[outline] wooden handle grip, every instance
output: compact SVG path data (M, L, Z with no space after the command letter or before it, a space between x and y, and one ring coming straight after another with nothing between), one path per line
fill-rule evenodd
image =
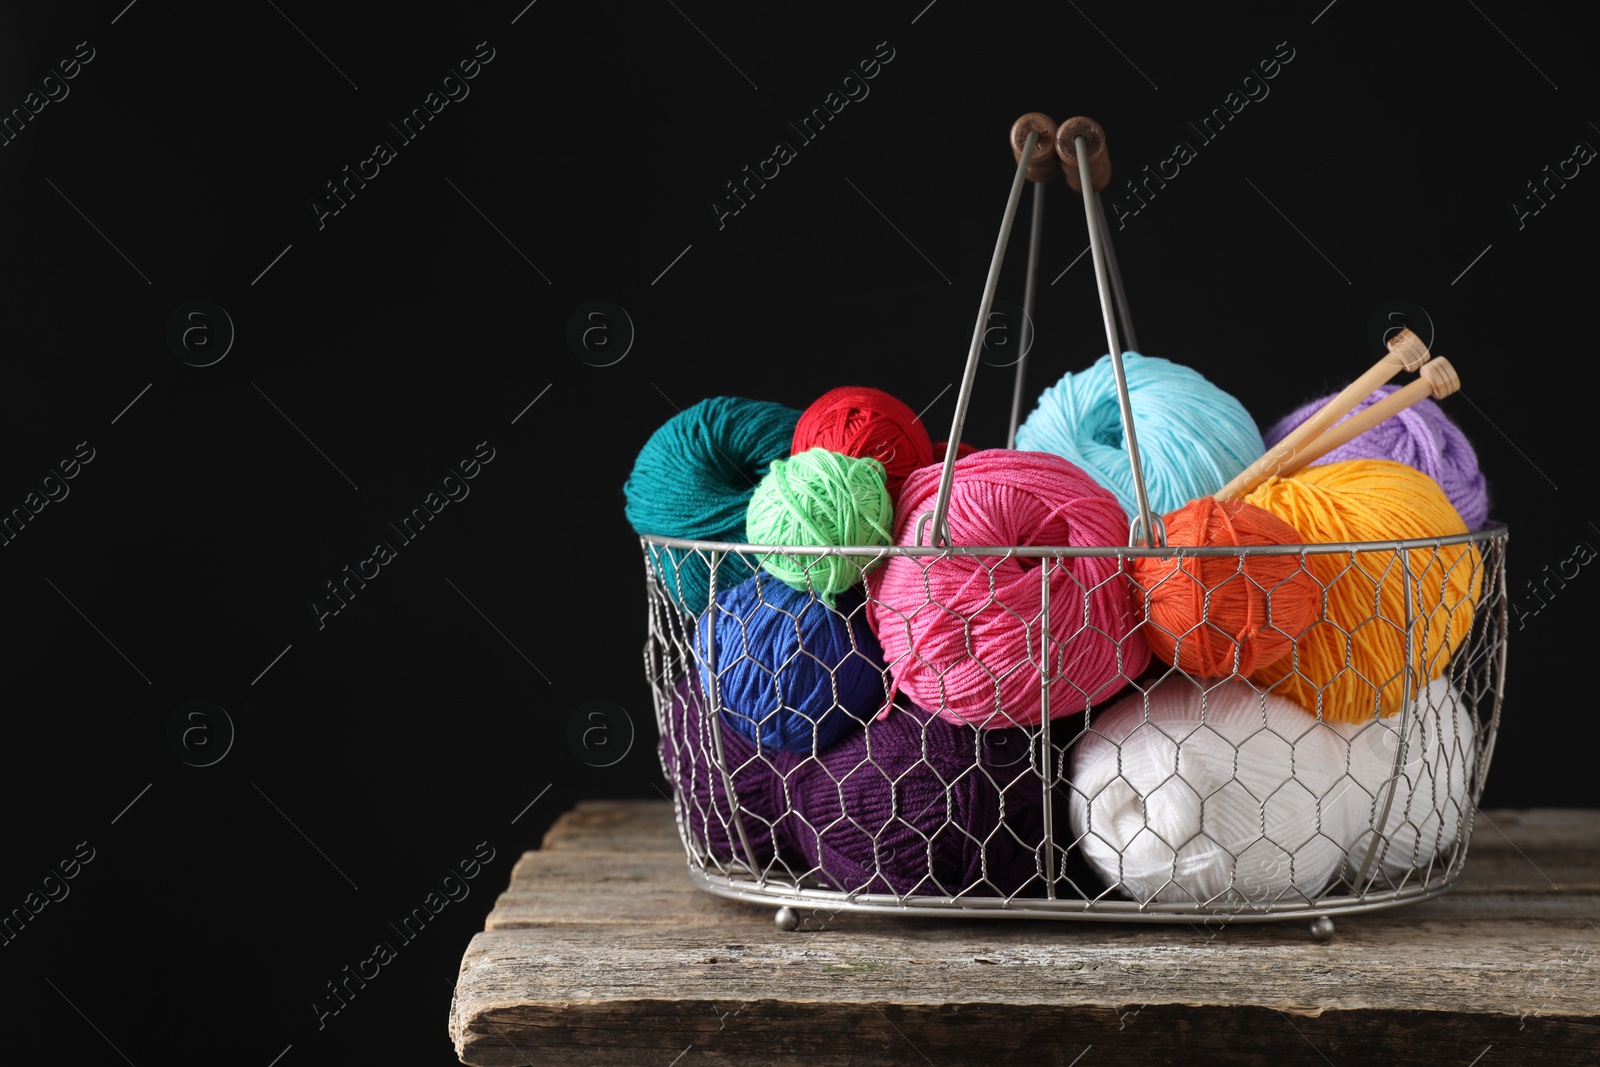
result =
M1076 116L1063 122L1056 131L1056 148L1066 180L1075 191L1082 192L1076 144L1076 138L1083 137L1085 141L1084 156L1088 162L1091 180L1095 191L1100 191L1110 182L1112 174L1104 129L1096 122L1086 116Z
M1020 163L1027 136L1031 131L1038 136L1027 171L1027 179L1038 182L1050 181L1060 170L1060 162L1057 154L1056 141L1057 125L1049 116L1039 112L1030 112L1019 117L1010 129L1010 138L1014 161Z
M1293 474L1423 399L1442 399L1460 389L1459 377L1446 359L1439 357L1423 367L1419 378L1340 423L1299 450L1278 472L1280 478Z

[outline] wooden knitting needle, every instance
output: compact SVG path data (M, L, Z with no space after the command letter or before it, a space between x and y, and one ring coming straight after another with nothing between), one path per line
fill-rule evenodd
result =
M1278 472L1279 477L1287 477L1422 399L1441 399L1458 391L1460 387L1459 377L1445 357L1435 357L1422 368L1418 379L1338 424L1296 453Z
M1268 477L1282 472L1286 464L1294 461L1296 452L1314 437L1335 423L1380 386L1385 384L1402 370L1416 371L1428 362L1430 355L1425 345L1407 328L1402 328L1388 343L1389 353L1214 495L1216 500L1225 501L1242 498Z

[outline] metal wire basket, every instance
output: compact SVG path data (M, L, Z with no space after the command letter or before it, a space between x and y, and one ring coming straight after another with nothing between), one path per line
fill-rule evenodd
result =
M1131 323L1098 193L1105 136L1090 119L1056 125L1033 114L1013 126L1014 175L962 381L935 509L919 517L917 545L867 548L751 545L644 536L649 627L645 658L661 735L660 752L694 884L716 895L777 908L778 926L795 930L805 914L867 913L1147 922L1310 920L1314 937L1332 936L1332 916L1380 909L1439 896L1460 880L1497 730L1503 692L1508 622L1504 526L1438 538L1354 543L1170 549L1146 492L1120 353L1119 325L1133 350ZM1268 720L1244 732L1210 730L1209 742L1233 760L1221 773L1201 774L1183 752L1196 736L1170 738L1171 769L1140 780L1128 764L1131 733L1102 729L1106 701L1063 704L1054 658L1033 653L1025 662L986 664L998 678L1020 671L1036 675L1044 710L1037 725L938 726L944 739L960 729L972 756L957 768L926 754L912 766L885 763L868 742L858 762L842 767L824 751L785 753L730 743L717 674L703 685L696 626L717 625L716 590L759 571L762 560L775 553L793 560L848 561L865 574L892 557L913 557L928 567L1031 559L1041 575L1040 629L1061 612L1087 619L1093 587L1052 593L1052 579L1079 556L1116 560L1115 581L1137 582L1132 565L1140 557L1219 557L1243 563L1255 556L1291 557L1301 570L1357 584L1375 606L1365 625L1393 627L1405 645L1405 668L1394 677L1362 680L1399 710L1335 728L1323 719L1319 690L1314 730L1337 736L1338 762L1314 775L1292 757L1278 782L1246 772L1253 750L1302 744ZM950 544L946 519L959 441L1001 265L1025 179L1035 179L1024 317L1030 328L1047 158L1058 152L1083 200L1138 503L1126 547L959 546ZM1201 709L1228 687L1265 691L1237 671L1228 679L1194 678L1153 659L1148 670L1118 678L1118 697L1142 693L1146 721L1157 686L1193 686ZM1418 608L1422 576L1453 571L1473 590L1469 621ZM710 620L685 611L676 582L684 554L701 556L711 574ZM1152 797L1163 789L1192 793L1198 821L1179 830L1150 821ZM799 807L792 782L824 773L841 798L823 822ZM997 817L977 829L961 824L957 789L977 784ZM1096 824L1096 808L1115 789L1145 815L1129 825ZM1212 798L1227 794L1250 825L1224 833L1206 823ZM1171 852L1170 868L1127 874L1132 841ZM1095 750L1113 763L1109 781L1075 782L1076 760ZM848 810L848 783L867 780L880 792L870 816ZM1293 794L1312 815L1291 829L1274 817L1275 805ZM947 791L912 800L906 783L916 776L948 783ZM1204 878L1185 867L1185 855L1201 844L1214 862ZM1019 360L1010 427L1014 445L1024 374ZM966 858L963 864L940 863L938 852L954 839ZM830 836L854 858L842 866L827 859ZM1440 646L1443 634L1448 663L1421 655ZM1319 877L1331 848L1338 861ZM929 597L927 610L952 610ZM892 858L900 874L884 877Z

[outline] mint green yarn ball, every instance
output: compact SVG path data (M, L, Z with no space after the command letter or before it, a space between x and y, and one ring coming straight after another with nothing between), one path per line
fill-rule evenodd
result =
M876 459L854 457L815 447L785 460L775 460L757 487L746 512L747 535L751 544L799 546L885 546L891 543L894 507L883 464ZM862 557L797 555L784 553L765 554L761 565L768 573L796 590L810 590L831 607L840 594L860 583L872 560Z

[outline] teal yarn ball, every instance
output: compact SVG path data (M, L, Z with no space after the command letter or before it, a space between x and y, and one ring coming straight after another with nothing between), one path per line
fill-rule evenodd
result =
M712 572L710 552L649 545L648 558L659 584L673 604L692 615L699 615L710 604ZM717 557L716 586L718 591L734 587L760 572L756 557L736 553L726 553ZM743 541L742 534L707 539L730 541Z
M801 412L774 402L715 396L685 409L660 426L645 443L624 486L626 519L637 534L721 542L746 543L746 507L772 462L787 455ZM708 552L652 547L649 561L670 600L696 616L710 603L711 567ZM721 558L716 578L719 589L737 585L758 571L755 559L736 555Z
M757 487L747 507L747 531L751 544L786 546L883 546L891 544L894 510L884 465L876 459L854 457L818 447L800 453L787 460L775 460ZM838 595L860 583L871 560L863 557L820 556L771 553L761 558L762 569L794 589L813 592L829 607L835 606Z
M1159 516L1201 497L1213 495L1266 451L1259 428L1241 403L1193 369L1165 359L1126 352L1123 361L1150 508ZM1138 514L1138 503L1122 424L1112 360L1107 354L1085 371L1067 374L1046 390L1016 434L1016 449L1059 454L1089 473L1101 485L1111 491L1131 517Z

